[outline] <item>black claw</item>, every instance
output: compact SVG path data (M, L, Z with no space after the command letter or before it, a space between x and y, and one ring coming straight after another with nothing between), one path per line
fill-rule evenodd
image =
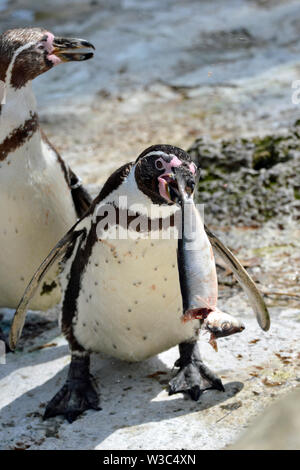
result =
M44 413L43 418L44 421L50 418L57 416L57 413L53 412L55 411L53 410L47 406L47 407Z
M213 388L223 392L225 392L225 389L222 383L221 379L217 378L214 382L213 384Z
M101 407L99 407L99 398L97 392L92 388L88 388L86 392L86 397L85 395L88 404L89 404L91 408L97 410L101 410Z
M193 386L192 388L188 390L188 393L192 400L197 401L198 401L203 391L202 391L198 385L197 386Z
M79 411L68 411L65 415L65 416L67 420L70 424L72 423L77 419L81 412Z

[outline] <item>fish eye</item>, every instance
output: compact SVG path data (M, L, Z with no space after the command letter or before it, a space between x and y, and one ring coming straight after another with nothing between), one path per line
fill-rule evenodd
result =
M155 161L155 165L156 169L161 170L164 166L161 160L162 159L158 159Z
M226 330L225 331L230 329L230 323L228 321L224 321L226 322L223 322L221 326L222 330Z

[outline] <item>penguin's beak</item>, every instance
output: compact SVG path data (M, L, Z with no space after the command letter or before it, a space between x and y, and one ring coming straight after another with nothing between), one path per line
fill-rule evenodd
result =
M86 48L91 48L95 50L95 47L91 43L87 41L82 39L72 38L67 38L55 37L53 41L53 48L52 54L55 54L60 60L64 62L77 61L82 61L87 60L93 57L93 52L73 52L74 50Z
M188 196L191 196L194 190L195 186L195 175L190 171L183 167L179 166L180 167L174 167L171 172L167 172L162 174L158 177L159 189L160 195L170 203L180 203L181 199L181 194L179 190L178 183L178 177L181 181L183 190Z
M195 187L195 178L193 174L189 171L184 168L180 167L175 169L174 168L175 174L175 180L176 184L173 184L172 190L172 200L177 203L182 201L182 190L188 198L193 194ZM181 191L179 188L179 183L181 187Z

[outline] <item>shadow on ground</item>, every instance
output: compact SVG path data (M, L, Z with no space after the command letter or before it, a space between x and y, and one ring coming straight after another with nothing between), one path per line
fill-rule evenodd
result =
M68 366L63 366L59 372L54 374L52 378L37 386L32 387L3 408L1 414L2 428L7 430L13 427L20 432L17 446L23 445L31 448L86 449L100 447L105 440L114 433L123 428L127 428L128 433L137 433L136 426L146 426L150 424L170 421L194 413L198 413L214 407L238 394L243 388L242 382L230 382L225 385L225 392L211 391L204 392L199 401L195 403L181 394L168 398L166 390L168 382L172 375L172 370L157 356L141 363L132 364L113 359L93 355L91 370L100 389L102 410L97 412L93 411L85 412L76 422L69 424L61 417L52 418L43 422L42 417L46 404L63 384L66 378ZM40 369L50 361L67 363L68 359L68 351L66 345L47 350L30 353L25 356L22 365L22 373L26 375L26 381L31 370L36 375L36 368ZM12 361L8 366L8 373L13 375L20 366Z

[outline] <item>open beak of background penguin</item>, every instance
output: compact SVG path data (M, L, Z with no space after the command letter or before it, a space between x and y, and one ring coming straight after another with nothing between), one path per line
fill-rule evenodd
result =
M53 43L53 48L52 53L56 56L63 62L78 61L82 61L87 60L93 57L93 52L73 52L79 49L91 48L95 50L95 48L92 44L87 41L82 39L72 38L67 38L55 37Z

